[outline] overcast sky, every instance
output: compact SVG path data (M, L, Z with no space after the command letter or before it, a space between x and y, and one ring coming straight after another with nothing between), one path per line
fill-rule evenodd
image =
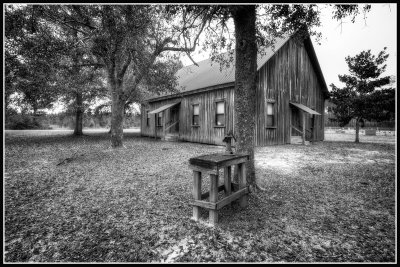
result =
M319 46L312 38L314 46L326 83L330 89L329 85L332 83L339 87L343 86L338 79L338 74L344 74L348 73L348 68L344 58L347 56L354 56L364 50L371 50L372 54L377 55L385 46L389 55L387 63L386 75L396 75L397 43L396 33L397 21L397 8L396 4L379 4L372 4L372 9L367 13L365 21L362 13L357 16L354 24L350 22L350 19L346 19L341 27L339 22L332 18L332 9L325 5L321 5L321 26L319 30L322 34L322 38ZM198 54L196 50L193 55L194 60L200 61L209 57L208 53ZM189 65L193 63L186 56L182 58L184 65Z
M313 42L316 53L326 82L328 86L332 83L339 86L343 86L338 79L338 74L343 74L348 73L348 68L344 58L347 56L353 56L364 50L371 50L373 55L377 55L385 46L389 55L387 62L386 75L396 75L397 49L397 33L396 29L397 25L397 8L396 4L372 4L371 11L367 13L365 21L361 13L357 18L354 24L349 21L340 26L339 22L331 19L331 10L327 9L323 10L321 16L321 26L320 30L322 34L321 46Z

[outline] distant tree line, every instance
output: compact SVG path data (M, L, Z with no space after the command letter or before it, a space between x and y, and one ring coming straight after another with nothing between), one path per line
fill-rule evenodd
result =
M61 112L57 114L47 114L43 112L38 112L34 115L29 113L11 112L6 118L5 129L15 130L38 129L54 129L61 128L74 129L76 124L76 114L69 112ZM111 112L96 113L88 111L83 114L82 123L82 128L105 128L109 129L111 126ZM127 128L140 127L140 114L135 114L129 113L124 115L124 120L123 129Z
M359 126L362 128L375 128L383 130L391 130L391 131L395 130L395 120L381 121L370 121L366 120ZM345 125L343 127L338 121L330 120L335 116L331 113L325 113L325 117L324 119L325 123L325 127L346 128L354 128L355 130L356 124L356 119L353 119Z

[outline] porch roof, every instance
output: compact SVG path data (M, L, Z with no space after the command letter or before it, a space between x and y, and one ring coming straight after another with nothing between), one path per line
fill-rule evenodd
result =
M164 105L154 110L149 112L149 114L153 114L161 112L174 106L180 103L182 101L177 101L179 102L176 102Z
M321 114L304 105L299 103L290 102L288 102L292 105L310 114L318 115L322 115Z

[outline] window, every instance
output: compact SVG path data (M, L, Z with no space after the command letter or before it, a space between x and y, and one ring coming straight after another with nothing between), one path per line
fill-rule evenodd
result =
M266 125L266 127L275 127L275 110L274 105L275 107L275 101L271 100L267 100Z
M220 101L216 102L216 116L215 118L216 126L224 126L225 124L225 101Z
M193 104L193 109L192 124L194 126L198 126L199 124L199 104Z
M146 117L147 115L146 120L146 126L149 126L150 124L150 117L149 110L146 111Z
M157 114L157 126L162 126L163 120L163 112L161 112Z

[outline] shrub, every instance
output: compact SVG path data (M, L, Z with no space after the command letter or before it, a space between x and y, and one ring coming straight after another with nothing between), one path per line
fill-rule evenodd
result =
M34 129L49 129L49 127L47 124L43 124L40 119L39 117L35 117L31 115L27 114L13 114L15 115L7 116L6 118L5 129L17 130Z

